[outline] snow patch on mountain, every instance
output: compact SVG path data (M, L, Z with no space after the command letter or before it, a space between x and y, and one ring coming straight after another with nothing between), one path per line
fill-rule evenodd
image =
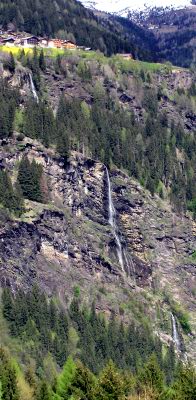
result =
M147 8L160 7L182 8L187 7L191 5L191 0L106 0L81 0L82 3L87 7L94 9L111 13L119 14L120 15L127 16L128 12L135 11L141 11Z

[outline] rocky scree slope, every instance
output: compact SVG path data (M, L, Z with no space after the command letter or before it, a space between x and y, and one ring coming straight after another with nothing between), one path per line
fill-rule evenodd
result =
M194 359L194 330L196 321L195 308L195 269L196 225L188 216L180 217L173 213L168 203L164 202L157 197L153 197L136 182L120 170L112 169L109 173L112 199L115 210L116 231L121 242L124 270L119 264L116 239L109 223L109 207L107 171L104 165L76 152L71 154L67 165L50 150L46 149L39 143L26 138L20 144L14 137L0 147L1 165L7 168L14 181L16 179L18 164L24 154L42 164L48 185L49 197L48 204L42 204L26 201L26 212L20 219L10 220L1 214L0 237L0 278L1 286L10 286L13 291L21 287L27 291L35 282L50 296L54 296L64 305L71 300L76 287L80 289L84 304L89 304L95 300L97 309L109 316L113 312L126 322L132 317L140 324L144 315L164 342L168 344L172 341L172 328L171 311L175 314L181 342L181 350ZM184 333L176 309L176 305L188 311L190 320L190 331L188 335Z

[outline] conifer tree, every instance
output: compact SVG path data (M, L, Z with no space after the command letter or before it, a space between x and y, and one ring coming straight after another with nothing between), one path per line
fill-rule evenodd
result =
M41 165L37 164L33 158L33 160L31 164L32 183L31 199L35 201L42 202L42 200L43 200L40 186L40 182L42 174L42 169Z
M31 166L29 160L27 156L24 156L21 161L19 166L18 175L18 179L17 177L18 183L19 183L24 197L27 198L31 197L32 189L32 175Z
M62 58L60 54L58 54L55 60L55 66L54 64L55 69L55 73L58 74L62 73L61 72L61 62Z
M36 389L37 382L35 373L35 369L31 366L33 365L29 365L26 371L25 376L26 380L29 384L31 388Z
M76 366L76 370L75 374L72 379L70 387L68 389L68 396L73 396L74 400L76 398L82 400L91 400L95 399L94 394L95 381L95 377L93 375L82 363L78 361Z
M57 134L57 142L56 149L59 154L64 158L66 164L69 154L69 147L68 136L64 126L61 124L58 129Z
M10 53L10 58L9 65L10 63L9 69L11 73L14 73L15 71L15 66L16 68L15 61L14 57L11 51Z
M3 79L0 79L0 138L6 138L11 136L13 132L13 125L15 114L16 106L18 105L19 101L19 91L15 89L10 89L7 84Z
M2 296L3 310L3 314L6 319L11 322L13 319L13 301L10 290L7 288L6 287L3 291Z
M45 72L46 68L46 65L44 53L43 49L42 49L39 56L39 66L42 71Z
M37 395L36 398L36 400L52 400L52 396L51 391L49 387L46 382L42 382Z
M21 49L20 53L19 54L19 59L23 66L26 66L27 64L27 60L24 49Z
M116 367L112 361L109 361L108 363L101 373L99 377L97 387L95 390L95 396L96 400L119 400L123 394L123 384L124 384L122 376L119 372Z
M4 385L3 389L4 393L3 396L3 400L19 400L19 393L17 385L17 378L15 369L10 365L8 365L6 366L5 375L5 380L3 381Z
M12 52L10 52L8 57L4 63L4 68L9 70L12 74L15 72L15 60L13 55Z
M11 180L7 172L8 171L0 171L0 201L4 207L8 209L10 212L14 212L16 215L20 216L23 211L24 207L22 194L20 188L18 184L16 184L14 189Z
M25 208L24 207L24 202L22 190L18 182L16 182L14 188L14 210L15 214L19 216L23 213Z
M63 368L63 370L59 377L58 376L57 384L56 393L59 397L61 399L65 400L69 398L68 393L69 390L73 379L76 373L76 366L72 358L70 357L69 357L66 362Z
M185 367L181 365L179 370L177 379L174 384L173 386L175 393L176 397L174 397L174 399L181 400L194 400L196 397L196 374L194 369L191 365Z
M42 167L35 162L35 160L34 160L30 163L27 156L24 156L21 161L19 167L17 180L21 188L24 197L34 201L42 202L43 198L42 196L40 184L42 173Z
M0 118L0 139L2 139L9 136L9 110L8 106L4 100L1 101Z
M138 376L138 382L139 392L141 393L145 392L147 388L148 388L151 393L153 393L154 399L156 400L161 399L162 394L164 389L164 378L163 373L160 368L158 364L156 357L154 353L145 364L143 368L141 370Z
M1 389L2 393L2 400L19 400L19 393L17 383L17 378L15 368L13 367L8 355L3 348L0 348L0 380L2 387Z
M38 51L36 47L34 47L33 52L33 56L29 61L29 66L31 69L33 73L33 79L35 86L36 90L40 90L41 79L40 75L39 58Z
M164 368L166 379L166 383L169 385L173 381L176 367L176 360L174 346L172 343L169 348L168 347L167 352L165 356L164 363Z

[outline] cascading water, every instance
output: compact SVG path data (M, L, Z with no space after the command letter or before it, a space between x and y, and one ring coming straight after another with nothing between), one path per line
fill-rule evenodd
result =
M178 333L177 325L176 320L173 314L171 314L172 328L172 332L173 340L175 344L177 352L178 351L180 351L180 341Z
M131 255L127 254L126 248L123 252L126 264L126 268L128 275L133 277L134 282L136 285L136 274L135 267L131 254L129 254ZM130 259L130 263L129 261ZM131 267L130 265L131 263Z
M33 96L37 103L39 103L39 99L37 94L33 80L32 75L30 72L29 75L31 89Z
M116 223L116 212L113 203L111 190L111 186L110 179L107 167L106 168L106 172L108 188L108 205L109 217L108 221L112 228L112 231L114 235L117 247L117 251L119 262L120 265L123 272L125 272L124 268L123 255L122 247L120 239L118 235Z

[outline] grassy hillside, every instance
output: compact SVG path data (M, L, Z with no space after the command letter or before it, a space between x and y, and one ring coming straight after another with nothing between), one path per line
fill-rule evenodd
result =
M106 65L109 63L113 63L122 71L120 72L129 73L135 71L139 72L141 70L152 72L156 72L161 71L166 73L177 68L172 65L161 63L136 60L132 59L128 60L124 59L122 55L114 55L109 58L101 52L97 51L73 50L54 49L52 48L50 49L44 48L43 51L45 57L54 58L59 57L69 58L73 56L78 57L87 61L96 61ZM11 52L16 58L20 59L21 51L21 46L12 46L0 45L0 51L10 54ZM33 48L24 48L24 54L32 56L33 54ZM39 54L42 50L38 48L37 50Z

